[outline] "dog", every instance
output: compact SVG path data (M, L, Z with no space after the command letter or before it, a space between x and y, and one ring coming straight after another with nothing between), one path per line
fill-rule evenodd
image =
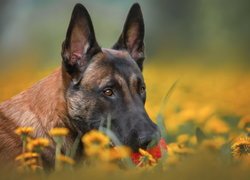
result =
M130 146L133 151L138 151L139 148L146 148L152 140L158 141L160 137L160 131L156 124L151 121L144 107L146 99L146 88L142 73L144 57L144 22L142 13L139 4L135 3L131 8L129 12L121 34L118 40L111 49L101 48L96 40L94 30L90 16L85 7L81 4L76 4L73 10L71 18L63 44L61 53L62 59L62 65L56 71L33 86L8 100L0 104L0 162L13 162L16 156L22 152L22 143L20 137L15 134L14 130L19 127L25 127L29 126L35 129L33 137L44 137L53 141L49 133L50 129L57 127L64 127L69 129L70 133L65 139L63 145L62 152L65 152L72 147L73 142L78 135L83 135L87 132L93 129L98 129L102 122L110 116L111 125L111 129L123 145ZM55 145L52 145L41 154L45 166L54 166ZM82 146L79 145L79 154L82 154Z

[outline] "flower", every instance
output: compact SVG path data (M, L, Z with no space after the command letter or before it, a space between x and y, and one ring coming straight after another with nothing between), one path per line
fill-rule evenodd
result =
M45 138L36 138L38 139L30 140L27 145L27 149L30 151L33 151L35 149L39 151L40 151L41 148L49 146L49 140Z
M158 159L162 157L163 151L167 151L167 145L164 139L162 138L161 138L157 145L149 149L147 149L147 153L148 151L153 157L153 158L157 160Z
M132 150L128 147L124 146L119 146L109 149L105 149L102 151L100 151L99 156L100 154L100 159L104 161L109 161L122 159L130 157L131 151Z
M197 143L197 137L193 135L193 136L190 137L189 142L191 145L196 145Z
M104 149L99 146L93 145L95 146L86 146L84 149L86 155L90 157L91 156L99 156L99 155L103 150Z
M204 106L199 109L198 109L196 121L199 123L202 123L207 120L210 116L214 114L214 110L215 111L213 106L209 105L205 105L207 106Z
M222 137L217 137L213 139L207 139L203 140L201 144L201 148L203 148L211 150L219 150L226 142L226 140Z
M37 159L33 158L31 159L26 160L23 164L25 166L37 165L38 162Z
M28 152L21 154L16 157L15 160L17 161L29 159L34 158L36 158L40 155L38 153Z
M162 138L161 138L157 145L147 150L148 153L151 154L154 159L157 160L162 157L162 154L163 152L168 150L167 145L164 139ZM131 155L131 160L132 160L134 164L139 164L141 159L142 154L139 152L133 152Z
M20 127L16 129L15 132L17 135L26 135L26 136L32 133L34 130L32 127Z
M59 159L59 161L67 164L74 165L75 163L75 161L71 158L67 156L61 155L60 154L57 158L58 161Z
M241 118L238 124L238 128L246 130L248 132L250 132L250 115L246 116L243 116L245 117Z
M240 138L239 138L232 144L231 148L233 157L238 158L243 158L245 156L249 156L250 154L250 138L248 137L242 137Z
M144 162L147 166L147 164L150 165L155 165L156 161L151 154L147 152L147 151L140 148L139 147L139 152L142 156L139 164L137 165L140 165L140 163L144 164Z
M180 144L184 144L189 141L190 137L188 134L182 134L177 137L177 142Z
M175 143L171 143L169 144L168 145L168 155L172 156L173 155L180 154L178 155L183 155L194 154L194 150L183 145L182 145Z
M93 130L87 133L82 137L82 141L84 144L84 149L87 156L92 156L99 155L100 151L101 151L105 148L106 148L109 143L110 143L110 139L106 135L101 132L96 130Z
M227 133L229 131L229 127L227 123L226 123L222 120L219 118L215 116L213 116L213 117L209 119L205 125L204 130L209 133L211 132L212 133L216 133L220 134Z
M87 133L82 137L82 141L86 147L87 146L98 145L98 146L103 147L107 146L109 144L110 140L108 137L101 132L96 130L93 130Z
M69 131L67 128L54 128L50 130L49 134L52 136L64 136L68 135Z

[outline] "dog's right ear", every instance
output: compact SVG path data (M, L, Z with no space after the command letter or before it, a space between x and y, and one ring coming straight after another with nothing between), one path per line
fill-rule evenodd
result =
M83 72L87 66L92 57L99 52L101 52L101 49L98 44L96 40L94 30L90 16L88 12L85 7L81 4L76 4L73 10L70 22L68 28L65 40L62 45L62 51L61 53L63 61L63 65L65 69L69 74L72 78L73 83L76 84L81 80Z
M112 48L116 50L127 50L130 54L132 58L136 61L140 69L142 70L143 66L144 56L144 22L142 12L139 4L135 3L131 7L124 25L123 30L118 40Z

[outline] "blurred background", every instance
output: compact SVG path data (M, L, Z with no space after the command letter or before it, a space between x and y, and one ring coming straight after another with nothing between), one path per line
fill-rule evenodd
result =
M84 4L90 13L95 29L98 42L103 47L111 47L117 40L120 34L128 12L133 2L139 2L143 11L146 28L145 42L147 58L145 62L144 76L147 84L148 98L146 106L151 116L155 118L165 93L176 80L181 79L171 99L170 104L166 111L170 111L176 118L175 113L192 107L193 114L200 108L204 107L215 111L225 112L240 116L250 113L250 98L249 94L250 82L250 53L249 49L250 45L250 0L244 0L143 0L136 1L132 0L15 0L0 0L0 101L5 100L30 86L50 73L61 64L61 44L64 40L73 7L78 2Z
M80 2L85 5L90 12L95 29L97 38L100 44L104 47L111 47L118 37L122 29L123 24L130 7L135 1L141 4L145 20L146 28L146 51L149 62L152 58L156 61L172 64L179 63L189 63L202 64L206 66L222 66L231 64L246 68L249 68L250 60L250 23L249 19L250 15L250 1L246 0L159 0L152 1L148 0L141 0L137 1L131 0L122 1L116 0L54 0L1 0L0 5L0 53L1 69L5 69L9 67L17 66L22 63L33 63L40 66L54 66L60 64L60 53L61 43L64 39L69 21L72 9L75 3Z

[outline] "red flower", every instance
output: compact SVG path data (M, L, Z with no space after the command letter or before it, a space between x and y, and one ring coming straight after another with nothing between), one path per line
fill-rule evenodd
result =
M164 139L162 138L161 138L157 145L147 150L148 154L149 152L153 157L153 158L157 160L162 157L162 152L160 151L165 150L167 150L167 145ZM136 152L131 154L131 158L134 164L139 164L140 160L141 155L142 156L139 152Z

